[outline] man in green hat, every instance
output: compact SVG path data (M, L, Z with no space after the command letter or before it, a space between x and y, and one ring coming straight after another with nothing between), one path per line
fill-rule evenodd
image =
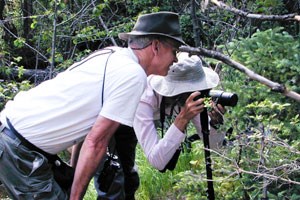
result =
M104 155L110 139L120 124L132 126L135 111L142 93L146 86L146 79L149 74L166 75L170 65L177 61L176 52L179 46L185 44L182 40L180 32L179 19L177 14L170 12L160 12L151 14L140 16L131 33L120 33L119 37L128 41L128 48L111 47L102 49L94 52L82 60L73 64L69 68L52 79L44 82L32 89L18 93L15 98L7 103L0 116L0 180L6 188L11 198L16 199L82 199L90 181ZM58 179L54 179L54 175L52 169L57 163L48 158L78 143L84 140L78 161L70 195L60 185Z

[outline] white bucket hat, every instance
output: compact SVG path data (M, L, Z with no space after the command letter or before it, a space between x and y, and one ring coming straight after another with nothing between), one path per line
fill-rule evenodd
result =
M151 76L149 82L151 87L159 94L163 96L169 97L188 92L199 91L213 88L217 86L219 82L219 78L218 74L211 69L207 67L203 67L201 60L198 56L193 56L189 57L187 53L181 52L178 57L178 62L173 64L170 68L167 75L163 76L155 75Z

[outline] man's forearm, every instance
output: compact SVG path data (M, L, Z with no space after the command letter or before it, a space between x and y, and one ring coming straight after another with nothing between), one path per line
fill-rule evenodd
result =
M83 197L90 181L106 151L106 145L102 145L101 149L90 148L89 142L90 141L86 140L83 145L80 154L79 159L77 163L75 175L73 183L71 192L70 197L71 200L79 200L83 199Z
M81 149L78 161L76 168L74 180L72 186L70 197L71 200L79 200L83 199L85 192L92 177L97 169L100 162L103 158L104 154L106 153L106 149L108 144L111 137L115 132L119 125L119 123L106 118L101 116L99 116L92 129L85 139Z

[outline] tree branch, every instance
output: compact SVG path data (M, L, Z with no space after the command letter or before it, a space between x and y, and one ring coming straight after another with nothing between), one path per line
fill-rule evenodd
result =
M43 58L45 62L46 61L49 62L46 56L45 56L36 49L28 44L29 43L24 42L25 47L26 46L35 52ZM10 34L15 38L17 38L15 39L19 38L18 36L13 33L4 25L3 20L0 20L0 27L2 27Z
M193 55L200 55L218 60L244 73L253 80L255 80L269 87L272 91L281 93L286 96L300 102L300 94L296 93L297 92L287 90L284 85L274 82L260 75L249 69L243 65L231 59L227 56L219 52L205 49L200 47L196 48L187 46L181 46L179 51L188 52Z
M296 14L277 15L269 15L255 14L243 11L227 5L224 3L217 0L211 0L211 2L218 6L220 8L241 16L249 18L257 19L261 20L276 21L300 21L300 16Z
M109 31L101 16L100 17L100 14L98 18L101 24L105 30L108 36L109 34L110 36ZM109 37L111 41L114 46L118 46L116 42L112 36ZM96 7L93 1L92 3L95 9L95 7Z
M49 79L53 78L52 73L55 67L55 60L56 44L56 40L57 24L57 1L55 0L54 3L54 10L53 27L52 44L51 53L51 57L50 70Z
M6 73L2 71L0 73L0 81L1 79L6 80L15 80L20 81L27 80L31 82L31 83L38 84L42 82L47 79L48 79L49 73L50 73L49 70L29 69L23 69L21 74L23 75L19 76L19 72L20 74L18 67L11 67L9 73ZM56 76L57 72L55 72L55 74Z
M266 168L265 172L259 173L261 172L257 172L246 170L242 168L238 165L234 159L227 157L219 152L212 149L203 148L205 149L212 152L226 160L231 162L232 169L234 170L227 178L228 178L233 176L243 174L247 174L255 176L256 178L263 177L272 181L280 181L290 184L300 185L300 182L296 181L297 180L292 180L288 178L285 178L281 176L276 175L275 171L281 168L289 168L296 169L293 171L297 171L299 169L298 166L299 163L297 163L291 162L290 164L286 164L274 169L275 170L267 170ZM213 181L217 182L224 181L226 178L221 178L222 179L215 178ZM202 180L205 180L204 176L203 178L202 176Z

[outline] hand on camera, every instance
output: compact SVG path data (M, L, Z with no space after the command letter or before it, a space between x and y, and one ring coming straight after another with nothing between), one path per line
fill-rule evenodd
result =
M210 124L213 128L218 129L220 125L222 125L224 123L224 119L223 115L225 114L226 110L221 104L216 104L213 102L211 103L212 109L208 114L210 118Z
M187 99L183 107L182 107L180 112L176 118L174 122L178 129L179 129L182 131L184 130L189 121L204 110L204 100L205 99L201 98L197 100L194 100L194 98L200 95L200 92L196 91L197 92L193 92Z

